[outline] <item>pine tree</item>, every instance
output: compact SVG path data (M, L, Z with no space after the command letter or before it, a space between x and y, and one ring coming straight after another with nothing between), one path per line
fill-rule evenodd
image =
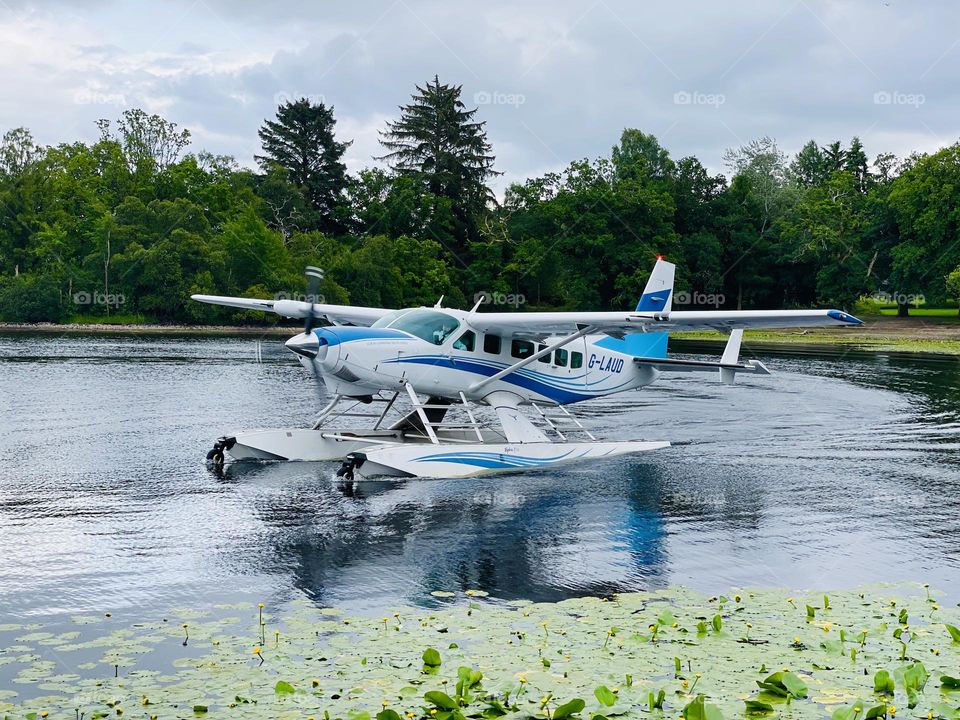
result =
M266 172L278 166L286 171L287 178L302 191L306 200L318 215L315 225L318 229L335 232L341 229L337 211L347 184L346 168L341 159L351 142L338 142L334 136L335 121L332 108L321 103L314 105L306 97L293 102L289 101L279 106L276 120L266 120L258 132L265 155L254 156Z
M811 139L802 148L796 155L790 166L791 175L796 183L805 188L813 187L824 183L828 178L831 171L830 162L827 158L826 153Z
M862 193L866 193L871 185L872 179L869 167L869 161L864 151L862 142L856 135L851 141L849 150L846 153L844 160L844 169L855 177L857 189Z
M401 106L401 119L387 124L387 130L381 133L381 143L388 153L378 159L387 161L396 173L416 177L432 195L450 200L457 227L454 231L456 242L462 246L479 236L477 228L478 219L493 196L486 184L487 179L498 174L493 168L494 160L484 127L485 123L473 120L477 109L468 110L460 98L462 86L442 85L436 77L424 87L418 86L410 104Z

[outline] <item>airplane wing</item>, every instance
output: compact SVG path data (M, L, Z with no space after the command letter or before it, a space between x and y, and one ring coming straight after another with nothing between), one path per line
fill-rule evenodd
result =
M691 311L672 311L673 287L676 266L658 257L635 310L618 312L553 312L473 313L469 319L470 324L481 331L537 339L552 335L566 335L587 326L595 333L606 333L617 338L627 334L656 331L717 331L727 333L735 329L751 329L842 326L863 324L856 318L839 310Z
M338 324L349 324L361 326L370 326L384 315L392 311L388 309L324 304L313 304L306 302L290 300L270 300L204 295L191 295L192 300L211 304L244 309L272 312L283 317L296 318L307 318L312 312L315 318L325 318Z
M667 331L712 331L727 332L737 328L758 329L851 326L863 324L860 320L839 310L773 310L749 311L675 311L663 313L623 312L552 312L476 313L470 317L470 325L481 331L521 337L537 337L574 332L580 327L590 326L594 332L620 336L633 333Z

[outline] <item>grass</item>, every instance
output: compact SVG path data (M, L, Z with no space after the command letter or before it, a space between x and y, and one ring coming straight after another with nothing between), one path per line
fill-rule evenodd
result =
M960 355L960 340L946 340L897 337L881 337L858 335L854 331L840 332L823 332L809 331L803 334L793 331L748 330L744 334L744 342L749 345L750 343L779 345L832 345L866 351L892 352L930 353ZM712 332L672 332L669 338L677 340L709 341L718 343L727 342L725 337Z
M957 308L928 308L922 307L918 308L910 307L909 314L910 317L941 317L955 319L960 321L960 315ZM898 311L894 306L893 308L879 308L879 314L883 316L896 316Z

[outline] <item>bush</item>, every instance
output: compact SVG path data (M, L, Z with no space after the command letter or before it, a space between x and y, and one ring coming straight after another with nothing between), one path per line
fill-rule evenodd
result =
M20 275L0 280L0 320L8 322L32 323L39 322L59 322L65 320L67 313L58 284L53 279L41 276Z

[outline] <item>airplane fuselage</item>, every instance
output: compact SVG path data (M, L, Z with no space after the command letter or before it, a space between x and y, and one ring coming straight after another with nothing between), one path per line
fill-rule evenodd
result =
M479 331L470 324L470 312L421 308L398 312L371 327L336 326L313 329L313 337L296 336L290 346L316 344L316 355L300 354L300 360L307 368L311 362L334 395L363 396L383 390L398 390L408 383L418 394L457 399L462 391L468 400L479 402L494 393L511 393L524 402L535 401L568 404L642 387L655 381L659 373L653 368L632 363L634 356L666 357L666 333L647 333L620 340L604 335L584 335L490 383L484 381L557 342L557 338L530 339L502 336Z

